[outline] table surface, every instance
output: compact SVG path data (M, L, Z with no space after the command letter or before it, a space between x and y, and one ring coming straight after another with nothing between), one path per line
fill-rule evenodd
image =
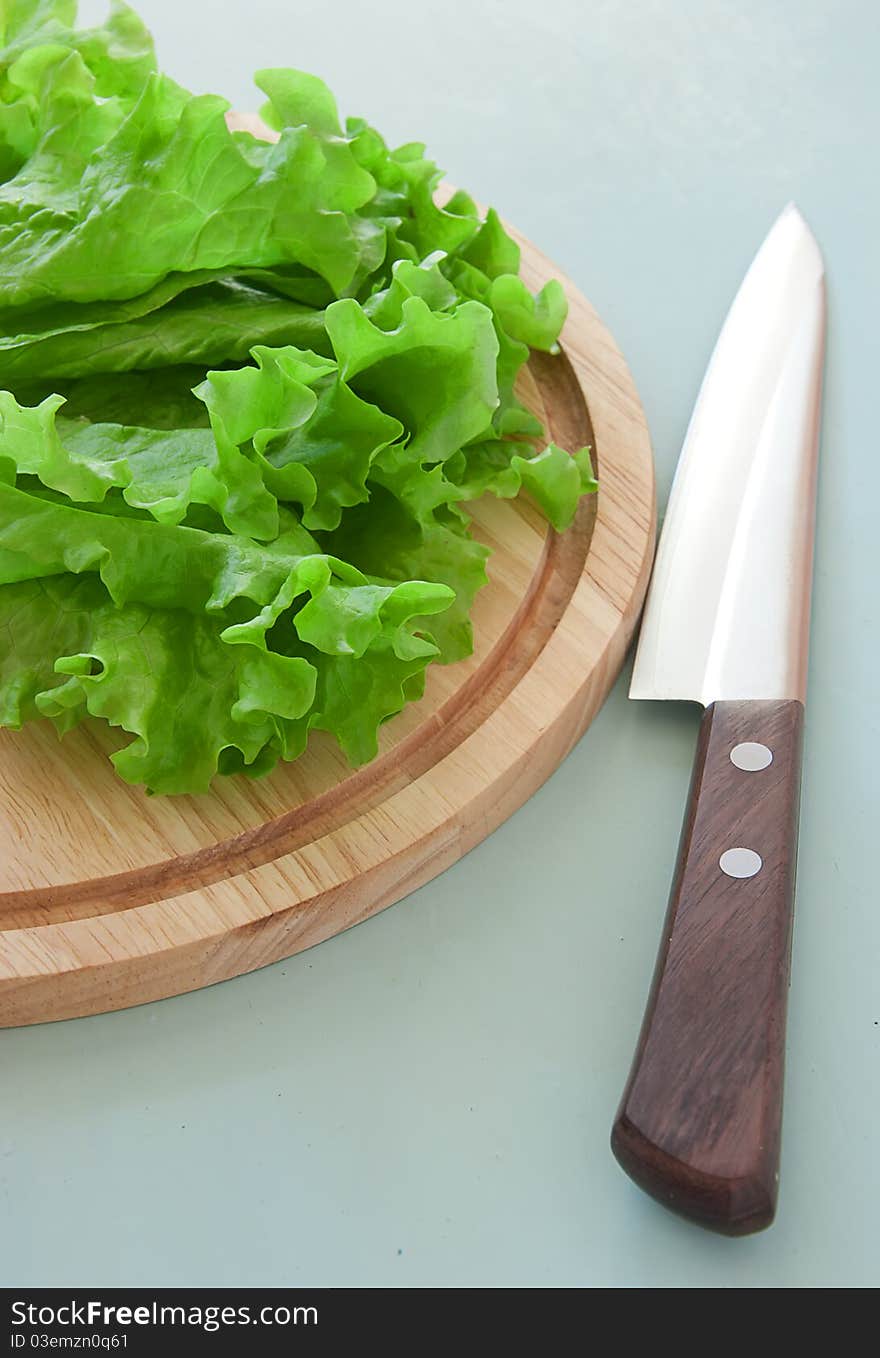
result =
M140 0L165 69L192 89L221 91L242 109L258 104L249 73L266 65L295 65L326 77L345 111L367 115L393 142L424 138L451 179L493 203L562 266L594 302L626 353L649 415L663 505L692 404L721 320L753 253L781 206L795 198L820 240L828 264L830 321L780 1207L776 1225L765 1235L734 1241L709 1236L657 1208L616 1168L607 1139L641 1017L667 894L698 725L698 710L681 704L629 704L622 680L578 748L533 800L460 864L371 922L290 961L195 994L121 1013L0 1034L1 1283L8 1285L225 1285L741 1287L871 1286L879 1282L876 1155L880 1089L880 929L874 856L880 782L876 694L878 466L873 426L880 355L880 196L878 184L880 9L870 0L576 0L386 1L377 9L354 0L250 0L224 29L213 0Z

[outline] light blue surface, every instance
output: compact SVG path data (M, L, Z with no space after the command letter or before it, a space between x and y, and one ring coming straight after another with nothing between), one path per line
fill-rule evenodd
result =
M426 139L452 180L492 202L566 269L598 307L624 349L640 388L655 441L661 504L713 338L750 258L780 207L795 197L827 255L831 312L780 1211L770 1233L736 1242L711 1237L667 1215L630 1185L608 1152L608 1133L640 1022L673 862L699 716L688 707L628 703L620 684L587 735L546 788L466 860L377 919L298 958L198 994L115 1015L0 1034L0 1282L6 1285L239 1284L739 1287L864 1286L880 1282L876 1161L880 1110L880 909L878 905L878 433L880 258L880 8L869 0L591 0L383 1L254 0L221 9L211 0L141 0L166 70L195 89L224 91L240 108L256 106L247 74L262 65L300 65L329 79L345 111L366 114L393 140Z

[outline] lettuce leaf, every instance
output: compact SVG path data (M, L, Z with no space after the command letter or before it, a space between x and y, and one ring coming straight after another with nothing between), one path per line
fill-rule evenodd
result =
M286 129L277 144L264 143L229 132L225 118L228 102L214 96L190 96L166 76L151 73L131 107L119 96L100 100L92 73L74 48L32 78L34 97L39 100L40 133L23 182L21 173L0 187L0 306L22 306L52 300L126 299L148 290L171 272L298 263L316 271L338 294L351 283L362 260L384 250L381 227L363 220L356 230L352 214L372 196L375 181L357 163L345 139L307 126Z
M558 532L570 525L582 496L596 491L590 452L545 444L541 424L516 397L516 380L532 348L555 352L565 313L565 294L553 281L534 297L519 278L519 249L491 208L484 216L464 191L440 201L441 172L417 141L393 148L362 118L341 122L334 97L317 77L285 68L257 73L274 142L229 128L223 98L192 95L158 70L149 33L130 7L114 0L105 25L78 30L74 0L11 0L0 8L0 727L48 718L62 735L83 720L101 719L125 734L113 762L121 777L159 794L206 793L217 774L259 777L303 752L312 729L330 732L355 766L376 756L380 725L422 694L429 663L453 663L472 652L471 606L486 577L488 550L471 535L468 504L483 495L529 494Z
M126 319L118 315L108 322L89 322L69 310L65 329L0 337L0 383L14 387L24 381L45 378L83 377L90 374L161 368L185 363L210 365L246 359L253 346L294 343L307 348L330 351L321 311L252 286L242 279L225 279L181 290L170 302ZM151 291L154 296L168 290L168 279ZM129 313L138 309L130 302L125 308Z
M391 633L403 629L403 622L378 624L379 636L356 656L329 656L306 645L291 656L252 642L227 643L222 618L131 604L118 608L95 577L64 577L4 587L0 592L0 720L14 729L35 716L49 717L63 734L88 715L101 718L135 737L111 758L121 776L159 793L206 792L217 771L264 775L278 760L302 753L311 726L332 730L353 762L363 762L375 755L378 725L404 705L408 679L424 670L425 656L398 656Z
M102 99L117 96L135 98L147 77L157 69L152 39L139 17L121 0L111 0L111 11L104 25L92 29L75 31L76 0L8 0L0 11L0 182L13 177L33 153L41 132L40 105L37 93L40 74L45 69L48 51L56 56L72 49L78 52L94 77L96 94Z

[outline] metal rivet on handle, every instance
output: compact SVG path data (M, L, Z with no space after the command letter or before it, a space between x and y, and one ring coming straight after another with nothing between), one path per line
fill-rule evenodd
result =
M744 847L735 847L724 851L719 860L719 865L724 873L730 877L742 879L751 877L757 874L763 866L763 861L760 855L754 850Z
M773 756L771 749L762 743L754 742L742 742L733 747L729 756L732 763L741 770L748 771L759 771L765 769L772 762Z

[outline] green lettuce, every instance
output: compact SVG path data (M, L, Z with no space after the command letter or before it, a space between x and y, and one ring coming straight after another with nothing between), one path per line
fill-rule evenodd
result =
M105 25L80 30L73 0L12 0L0 8L0 726L48 718L62 735L84 719L102 719L129 736L112 760L120 776L155 793L206 793L217 774L261 775L302 753L312 729L330 731L354 766L376 756L380 725L422 694L428 664L456 662L472 651L471 606L486 577L487 549L471 535L467 505L486 493L507 498L526 491L558 532L570 525L582 496L596 490L589 451L546 445L540 423L518 400L515 382L532 348L555 352L565 315L565 295L554 281L534 297L519 278L519 250L492 209L484 215L462 191L440 202L441 173L418 142L393 149L362 119L340 120L333 96L318 78L293 70L265 70L256 76L274 143L228 127L224 99L192 95L158 71L149 33L128 5L114 1Z

